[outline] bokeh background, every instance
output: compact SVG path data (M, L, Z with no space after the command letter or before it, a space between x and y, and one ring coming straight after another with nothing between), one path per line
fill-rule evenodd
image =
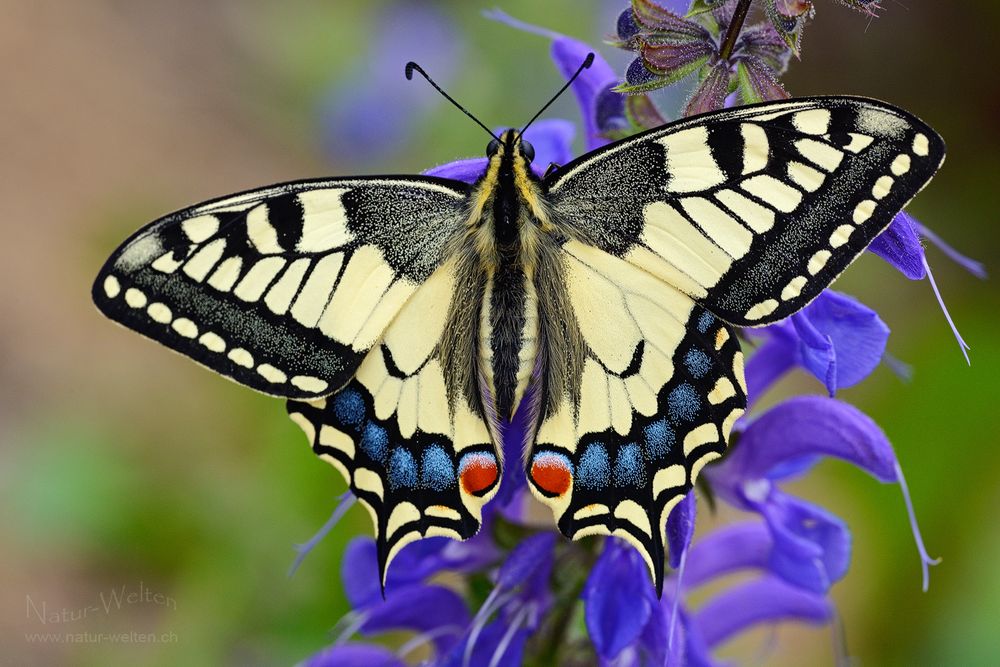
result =
M338 560L349 537L369 532L368 517L356 507L289 580L293 550L324 523L344 485L334 470L314 458L280 402L246 391L104 320L89 301L90 282L104 259L132 230L167 211L220 194L307 176L416 171L483 150L485 135L421 83L403 80L403 63L417 59L488 125L522 124L562 82L548 59L548 40L482 18L481 11L496 4L519 18L598 44L611 31L622 0L507 0L439 2L220 1L3 0L0 8L0 478L0 665L270 665L295 663L328 643L330 629L346 609ZM1000 441L996 419L1000 362L997 287L966 274L933 248L928 256L952 313L973 351L967 368L926 282L909 282L874 256L863 257L837 285L878 310L892 329L888 351L913 367L909 382L883 367L864 383L840 394L875 418L892 439L904 467L928 547L944 561L932 571L930 592L921 593L919 564L898 487L882 485L843 463L825 463L794 490L845 517L856 539L851 571L832 591L840 613L840 630L786 627L740 639L724 652L749 664L828 665L836 661L835 636L844 635L850 661L865 665L988 665L1000 663ZM784 83L795 94L852 93L890 100L931 122L949 142L948 163L909 210L956 246L997 271L1000 111L996 48L1000 3L888 2L875 21L829 0L816 0L818 15ZM35 633L153 632L166 638L155 643L29 641ZM793 392L821 392L818 382L799 373L782 383L769 401ZM579 119L569 96L549 116ZM39 609L69 618L38 620ZM624 57L601 47L620 66Z

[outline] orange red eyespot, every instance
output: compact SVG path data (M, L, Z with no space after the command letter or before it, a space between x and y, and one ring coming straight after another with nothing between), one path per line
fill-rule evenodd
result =
M499 471L495 457L485 452L477 452L464 456L459 466L459 477L464 491L469 494L474 495L480 494L492 487L498 479Z
M573 476L572 465L566 456L550 452L542 452L534 457L530 470L530 474L534 484L545 493L554 496L560 496L568 491L572 483Z

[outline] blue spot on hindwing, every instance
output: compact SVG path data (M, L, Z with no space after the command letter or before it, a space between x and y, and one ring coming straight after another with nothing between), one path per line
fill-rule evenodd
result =
M668 455L675 443L675 434L673 430L667 423L665 419L661 418L645 427L644 432L648 452L650 457L655 460L664 458Z
M584 489L598 489L606 487L611 472L609 458L606 448L602 443L591 443L586 449L580 459L576 472L575 483Z
M682 383L673 389L670 393L667 399L668 414L671 420L675 422L680 421L693 421L701 408L701 404L698 392L693 386L687 383Z
M394 491L403 488L414 488L417 484L417 468L415 460L412 454L407 450L402 447L395 447L392 452L389 461L387 473L390 489Z
M641 487L645 481L645 468L639 445L635 443L628 443L620 448L615 461L613 476L615 487L630 486L637 488Z
M688 371L694 378L699 379L706 375L712 367L712 360L703 350L695 348L688 351L684 358L684 363Z
M355 427L357 429L361 425L365 418L365 407L364 400L358 391L352 388L346 388L332 398L334 415L342 424Z
M370 422L364 426L360 442L360 448L365 453L373 460L384 464L388 453L388 435L384 428L374 423Z
M716 319L711 313L704 311L700 316L697 323L697 328L700 333L705 334Z
M425 450L422 457L420 485L424 488L428 488L437 491L442 491L455 484L455 471L453 461L440 446L432 445Z

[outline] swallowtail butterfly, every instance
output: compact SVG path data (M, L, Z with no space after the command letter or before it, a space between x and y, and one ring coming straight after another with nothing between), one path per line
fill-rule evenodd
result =
M802 309L837 277L930 179L945 157L941 137L911 114L882 102L852 97L814 97L753 105L690 117L599 148L538 178L530 168L534 150L510 129L487 147L488 168L475 184L424 176L341 178L293 182L223 197L172 213L142 228L114 252L95 280L92 297L105 315L252 389L287 399L288 412L305 431L315 453L338 469L374 521L382 577L398 550L417 538L439 535L466 540L480 529L483 505L498 491L503 466L522 466L533 493L553 510L559 529L570 538L607 533L625 538L641 552L659 589L663 584L666 519L708 462L721 456L734 423L747 407L744 360L734 327L766 326ZM529 416L522 461L503 460L498 432L519 408Z

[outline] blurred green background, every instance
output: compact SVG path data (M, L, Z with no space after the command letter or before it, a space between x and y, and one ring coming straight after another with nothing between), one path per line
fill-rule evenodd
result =
M208 1L0 1L0 272L0 540L0 665L266 665L295 663L328 643L330 629L345 611L338 560L349 537L370 532L367 515L355 508L289 580L293 549L324 523L344 485L334 470L316 459L278 401L246 391L104 320L89 301L90 282L106 256L134 229L171 209L229 192L300 177L414 171L484 150L484 134L420 83L406 83L401 73L406 59L435 64L450 92L492 126L523 123L562 82L549 61L547 40L481 18L481 9L498 5L519 18L598 44L624 3L618 0L500 0L427 3ZM913 366L913 381L903 382L886 368L841 395L874 417L892 439L905 470L928 548L944 562L932 571L930 592L921 593L919 563L899 491L838 462L824 463L793 490L844 517L856 538L851 571L833 590L851 660L864 665L987 665L1000 663L1000 440L996 423L998 293L993 284L970 277L933 248L927 254L952 313L971 347L972 367L966 367L927 282L909 282L872 255L861 259L837 285L878 310L893 331L888 351ZM818 14L785 81L792 94L849 93L884 98L928 120L949 142L948 163L909 210L925 223L995 272L1000 254L998 219L1000 108L996 48L1000 4L992 2L888 2L875 21L828 0L816 0ZM748 664L829 665L836 660L832 630L784 626L739 639L723 652ZM402 117L403 131L378 153L351 147L351 136L324 127L331 105L351 103L370 83ZM438 11L446 28L429 38L419 30L385 33L388 11L403 5ZM156 633L156 643L31 641L32 633ZM818 382L796 373L768 401L792 392L820 392ZM566 97L548 115L579 120L572 99ZM618 68L627 60L603 47Z

